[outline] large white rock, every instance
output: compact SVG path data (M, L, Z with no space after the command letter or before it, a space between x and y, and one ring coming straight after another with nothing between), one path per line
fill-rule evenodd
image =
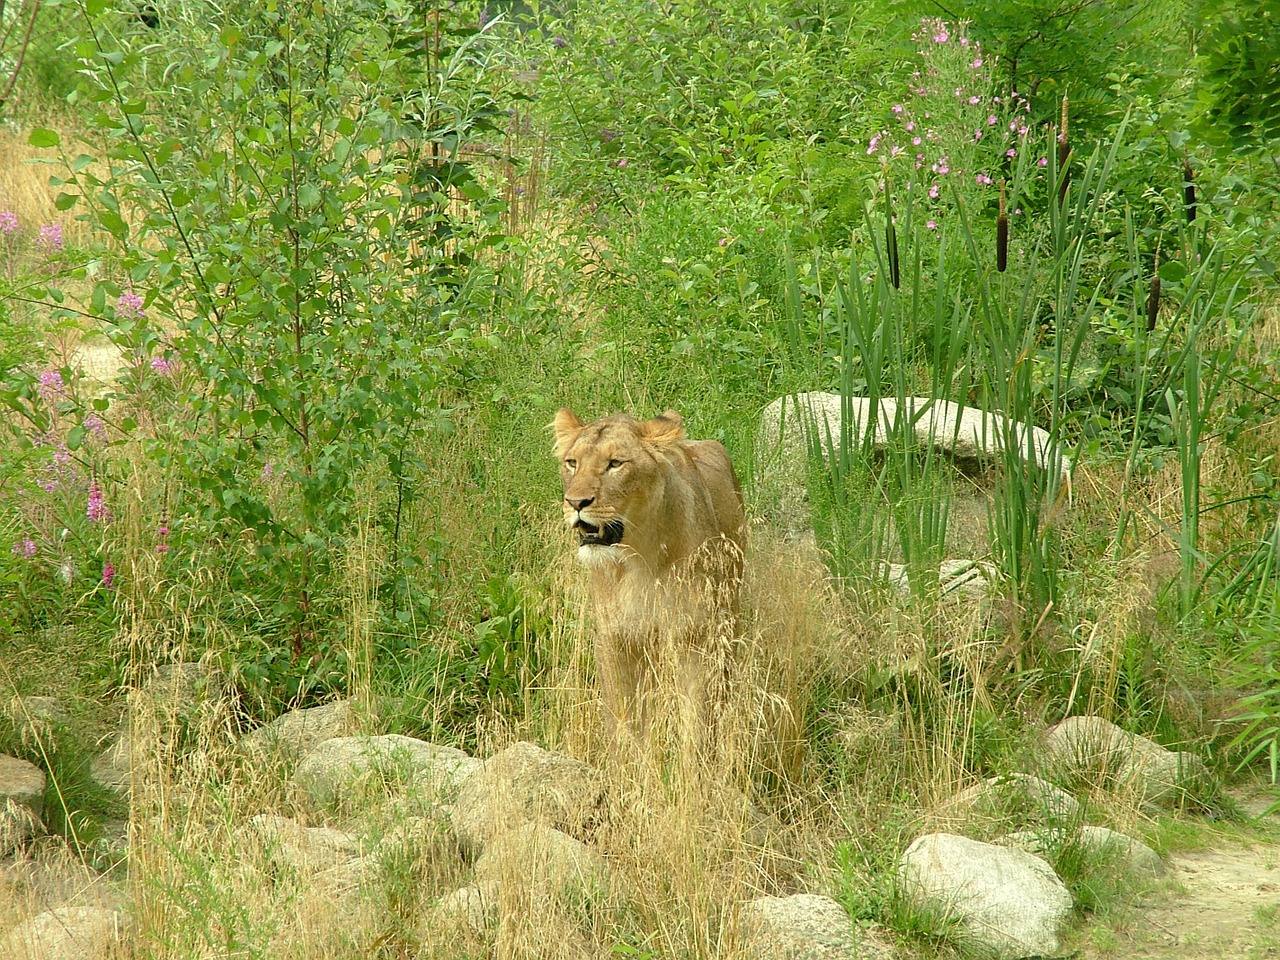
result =
M126 915L117 910L91 906L67 906L41 913L19 924L0 943L0 958L7 960L102 960L121 955L122 947L130 939L130 924Z
M900 889L918 904L958 918L974 941L1001 957L1014 958L1057 955L1061 951L1063 931L1073 912L1071 893L1044 860L1022 850L989 844L950 834L929 834L916 839L903 854L900 865Z
M1049 858L1056 856L1069 845L1076 845L1085 859L1084 869L1090 873L1103 872L1137 878L1154 879L1165 875L1165 865L1157 852L1141 841L1105 827L1082 825L1077 830L1035 829L1016 831L1000 839L999 844L1017 847L1031 853Z
M820 451L827 459L841 452L842 423L847 411L850 441L859 449L869 431L874 449L886 449L900 419L918 442L935 446L960 459L988 461L1000 457L1007 443L1012 442L1023 460L1030 460L1043 468L1056 470L1062 482L1068 481L1072 465L1069 457L1057 451L1047 430L1011 421L1002 416L948 401L917 397L906 397L901 407L896 399L884 398L874 405L867 397L848 397L847 408L838 393L804 392L775 399L762 412L756 444L757 485L781 525L792 530L807 528L806 477L812 453Z
M586 763L565 755L548 751L532 743L519 742L489 758L478 771L463 784L451 812L451 823L459 843L468 853L478 854L491 837L526 822L540 823L561 830L578 839L586 839L603 814L605 787L602 775Z
M1208 775L1204 763L1193 753L1170 750L1145 737L1130 733L1102 718L1090 716L1074 716L1065 719L1050 730L1046 737L1047 753L1054 766L1092 783L1104 783L1117 792L1131 792L1141 801L1156 804L1174 803L1183 792L1205 782Z
M373 793L385 792L388 788L419 791L433 796L450 797L481 764L461 750L399 735L388 735L332 738L312 747L298 764L292 779L317 805L324 806L360 803Z

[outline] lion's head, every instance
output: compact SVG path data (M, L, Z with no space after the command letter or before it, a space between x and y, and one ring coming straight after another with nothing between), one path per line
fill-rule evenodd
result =
M579 535L579 558L590 565L605 559L619 559L632 552L645 553L656 527L666 526L655 512L660 503L673 445L686 438L681 416L673 411L643 422L626 415L610 416L585 425L570 410L560 410L553 425L556 433L555 451L559 459L564 491L563 504L567 525Z

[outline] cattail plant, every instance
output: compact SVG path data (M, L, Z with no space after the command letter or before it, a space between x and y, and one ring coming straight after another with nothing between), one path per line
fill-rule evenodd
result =
M1159 313L1161 292L1161 282L1159 273L1160 261L1160 251L1158 245L1153 264L1153 270L1148 295L1146 310L1146 328L1148 332L1154 331Z
M1195 188L1194 173L1189 158L1184 158L1183 167L1183 184L1184 210L1188 225L1195 222L1197 210L1197 204Z
M892 204L892 192L891 181L886 181L886 253L891 283L895 289L900 289L900 265L898 244Z
M1069 121L1068 98L1064 95L1062 100L1060 125L1057 144L1057 156L1060 181L1058 199L1060 208L1064 203L1070 179L1070 173L1068 162L1071 152L1069 133Z
M1000 188L999 205L997 221L997 228L996 247L998 272L1004 273L1007 268L1009 233L1009 226L1007 214L1006 183L1002 180Z

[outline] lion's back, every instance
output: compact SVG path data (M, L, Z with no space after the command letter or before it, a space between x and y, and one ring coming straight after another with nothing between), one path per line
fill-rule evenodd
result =
M706 492L714 517L713 523L717 534L728 538L742 548L745 531L745 514L740 484L727 451L722 444L714 440L688 441L686 446L701 486Z

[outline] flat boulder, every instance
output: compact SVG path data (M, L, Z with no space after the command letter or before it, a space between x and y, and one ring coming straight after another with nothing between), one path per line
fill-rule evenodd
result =
M960 836L940 833L918 837L907 849L900 860L900 889L918 905L957 918L976 945L1001 958L1052 957L1061 953L1063 933L1074 909L1069 891L1046 861L1022 850L984 843Z
M810 522L804 506L808 466L814 452L829 459L842 452L842 422L847 419L847 434L857 447L868 439L875 450L885 449L900 430L909 430L915 441L941 449L962 460L989 461L1001 458L1006 444L1012 443L1023 461L1030 460L1043 469L1056 471L1062 483L1068 480L1072 465L1069 458L1057 450L1048 431L949 401L907 396L902 403L887 397L873 404L870 398L816 391L798 393L774 399L761 413L756 445L757 485L785 529L806 529Z
M236 831L240 843L261 847L264 857L275 864L287 867L301 876L342 865L360 856L361 850L356 838L342 831L326 827L308 827L290 818L260 813Z
M556 829L538 823L524 823L491 839L475 863L475 878L481 884L495 884L499 889L516 883L522 888L543 890L555 895L568 891L603 892L608 891L610 880L609 867L603 856L584 843Z
M943 806L944 813L956 817L1004 826L1006 830L1031 824L1059 825L1073 827L1083 821L1083 808L1073 796L1055 785L1037 777L1021 772L989 778L961 791Z

